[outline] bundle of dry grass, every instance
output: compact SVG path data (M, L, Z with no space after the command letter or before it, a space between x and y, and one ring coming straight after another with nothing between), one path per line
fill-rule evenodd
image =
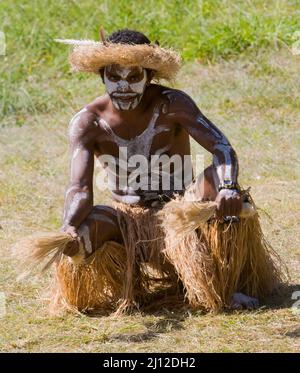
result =
M258 215L254 208L247 207L247 217L240 217L239 222L230 223L223 223L216 219L206 222L214 213L216 207L214 202L203 203L199 202L191 202L179 200L169 202L159 214L166 237L166 246L165 253L170 261L174 266L186 289L186 296L190 305L196 308L203 308L209 311L217 311L224 307L229 307L234 292L242 292L247 295L261 298L271 293L282 280L281 264L278 256L264 238L260 225Z
M116 242L108 241L84 262L76 266L67 256L62 257L56 264L55 280L52 292L50 309L52 313L56 314L66 310L71 310L80 312L114 310L121 296L126 267L126 252L123 245Z
M28 275L38 271L42 264L41 272L45 271L55 262L55 279L51 293L51 313L59 313L64 309L80 311L92 310L101 308L103 310L116 304L120 296L124 276L126 257L126 252L123 246L115 242L107 242L98 250L86 260L84 260L84 253L80 252L72 257L64 256L63 252L67 244L75 241L72 237L65 233L57 232L40 233L20 240L14 248L13 253L20 261L25 269L19 277L21 279Z
M124 66L139 66L156 71L154 78L159 79L173 80L180 68L181 62L180 56L173 50L160 47L157 45L139 44L135 45L111 43L107 43L85 40L68 40L56 39L57 42L74 45L75 46L70 55L69 60L73 71L93 72L99 75L99 69L112 64L118 64Z
M241 218L238 223L233 223L221 224L216 220L206 225L202 228L200 233L210 249L211 254L214 264L213 286L215 291L221 299L224 306L228 308L231 304L232 297L234 292L240 292L253 297L262 298L272 293L283 279L281 262L279 257L265 238L261 229L258 213L248 218Z
M205 223L214 216L217 207L217 203L213 201L204 202L188 201L179 197L167 203L162 211L157 214L161 216L164 228L171 227L172 231L179 235L180 237L193 231L194 231ZM240 217L245 218L252 216L257 213L254 206L248 202L244 202L240 216Z
M23 269L19 278L21 278L40 268L40 264L43 265L41 272L46 270L56 261L60 259L67 244L75 240L69 235L62 232L47 232L45 233L40 233L26 237L18 242L13 249L13 254L22 264Z

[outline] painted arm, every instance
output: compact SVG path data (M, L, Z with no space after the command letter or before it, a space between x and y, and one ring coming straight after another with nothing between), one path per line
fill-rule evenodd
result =
M171 116L173 115L181 125L195 140L199 144L213 155L213 163L215 167L221 184L223 184L225 180L235 183L237 182L238 172L238 161L236 153L226 137L209 119L204 116L190 97L184 93L176 90L170 98L171 103L169 111Z
M236 153L229 142L225 135L207 118L198 110L197 114L191 122L187 122L187 130L192 137L202 146L211 153L213 154L213 162L221 185L227 182L235 184L237 183L238 173L238 159Z
M238 172L239 169L237 155L225 135L207 118L201 112L190 97L178 91L172 95L174 96L169 98L171 104L169 112L181 125L195 140L199 144L213 155L213 161L219 180L220 186L229 183L237 184ZM234 189L221 189L216 198L216 202L218 203L217 214L220 217L227 216L238 216L241 210L242 204L239 192Z
M90 212L93 206L93 181L94 159L94 146L92 129L93 125L91 114L87 112L83 110L75 115L71 121L69 129L70 149L71 160L70 171L70 183L65 195L65 201L63 223L62 229L73 236L77 236L77 229L81 223L87 216Z

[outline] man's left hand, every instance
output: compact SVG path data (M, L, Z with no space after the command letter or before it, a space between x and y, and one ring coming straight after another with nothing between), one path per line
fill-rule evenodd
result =
M242 200L240 194L237 190L233 189L221 189L218 194L215 201L217 202L217 207L216 214L218 218L222 218L225 216L239 216L240 213L242 209Z

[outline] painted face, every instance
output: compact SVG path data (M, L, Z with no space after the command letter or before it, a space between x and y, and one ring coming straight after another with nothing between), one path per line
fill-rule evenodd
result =
M109 94L113 104L118 110L131 110L136 108L140 101L143 95L146 85L147 80L147 76L146 69L139 67L124 67L117 65L111 65L104 68L104 81L106 88L108 94Z

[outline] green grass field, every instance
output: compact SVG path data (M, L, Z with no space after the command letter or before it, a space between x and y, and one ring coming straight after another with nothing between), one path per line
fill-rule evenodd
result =
M300 231L299 227L300 137L299 122L300 112L299 73L300 57L291 53L292 34L300 28L299 15L299 1L151 1L145 2L115 1L105 2L49 1L45 7L45 2L37 1L0 2L0 30L5 32L7 43L6 56L0 56L0 288L6 298L6 315L0 318L0 351L65 352L70 351L93 352L295 352L300 350L300 315L293 313L292 293L300 290ZM21 282L16 281L19 265L10 257L10 248L19 238L36 231L56 229L60 227L65 187L68 181L68 156L67 125L74 112L104 91L99 78L82 74L72 75L68 72L66 47L53 43L53 37L96 38L100 23L109 31L126 26L135 27L183 52L185 62L175 86L189 93L204 113L224 131L237 151L240 161L240 181L245 186L252 186L252 195L261 210L262 226L267 237L284 260L289 270L291 279L282 296L268 299L258 310L204 315L199 312L177 312L165 309L153 314L139 314L123 317L89 317L85 315L48 316L46 299L51 273ZM108 196L97 191L95 197L96 202L109 202ZM193 152L203 152L194 143ZM205 153L206 162L210 161L209 155Z
M71 78L67 61L68 47L54 42L55 38L99 39L99 26L104 26L108 33L123 27L136 28L147 34L152 41L159 40L162 46L166 45L180 51L185 61L215 62L224 58L232 58L242 54L251 54L254 58L258 50L267 48L274 51L284 46L291 46L295 32L300 28L300 0L176 0L169 1L159 0L138 1L118 0L104 0L96 2L92 0L48 0L17 0L11 1L5 0L0 2L0 30L5 33L7 44L7 55L0 60L0 122L21 125L27 121L26 115L33 115L50 112L71 105L74 109L78 107L78 98L93 96L96 88L90 85L81 73Z

